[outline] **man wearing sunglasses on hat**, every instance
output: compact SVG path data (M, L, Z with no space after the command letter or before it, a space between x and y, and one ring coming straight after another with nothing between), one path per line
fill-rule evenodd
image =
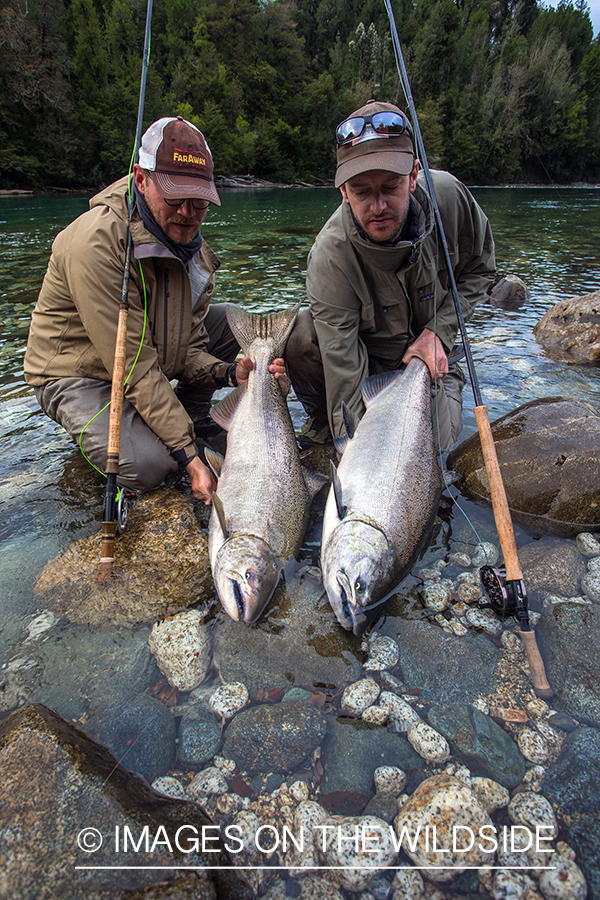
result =
M200 130L180 117L163 117L144 133L132 180L127 175L92 198L89 210L58 234L32 319L25 361L25 375L44 411L78 441L87 459L103 473L106 463L110 396L119 303L121 299L127 243L130 198L134 203L130 227L133 242L128 294L129 306L124 398L120 445L119 484L136 491L156 487L181 464L189 472L193 495L209 504L215 484L209 469L200 460L196 439L212 440L217 427L208 416L213 391L246 380L253 364L248 357L235 364L239 348L226 322L226 304L210 305L219 260L201 237L200 229L210 203L221 205L213 178L213 158ZM277 378L284 371L281 359L269 367Z
M308 257L307 288L310 308L301 311L286 349L286 363L295 391L309 416L297 440L304 447L343 436L342 400L360 417L365 411L359 387L368 375L395 370L417 355L429 365L435 397L441 449L447 449L458 438L462 425L462 391L465 380L458 366L447 360L455 343L458 327L443 251L434 220L434 213L415 156L411 126L399 108L389 103L370 101L338 125L336 133L337 153L336 187L340 188L343 202L319 233ZM433 171L432 175L465 320L492 282L495 269L494 244L488 220L466 187L447 172Z

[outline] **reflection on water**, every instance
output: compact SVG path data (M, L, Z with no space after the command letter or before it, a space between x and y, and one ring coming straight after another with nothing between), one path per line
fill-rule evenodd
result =
M52 241L57 231L88 207L85 195L53 198L13 197L0 199L1 252L0 257L0 496L3 514L0 524L0 591L4 599L0 630L0 667L16 657L37 607L32 591L34 580L44 564L76 539L99 530L103 486L81 458L65 433L40 412L33 396L22 380L22 362L30 316L45 270ZM533 337L532 328L556 301L600 289L600 191L588 189L504 189L478 188L473 191L491 220L496 242L499 273L520 275L530 288L531 300L519 311L505 311L482 301L468 326L480 387L492 421L531 399L559 395L587 400L600 407L600 369L568 366L548 359ZM335 189L222 190L222 208L211 207L202 233L222 260L216 293L219 299L235 302L252 311L271 311L303 300L306 257L316 233L340 200ZM438 527L423 558L425 563L448 550L451 538L474 541L468 523L448 512L443 526ZM465 503L464 510L474 514L486 540L493 536L492 516ZM308 536L303 552L305 561L318 561L319 527ZM472 395L466 386L464 437L475 431ZM402 615L410 618L422 615L408 585ZM297 402L291 409L297 426L303 419ZM277 632L277 615L263 622Z

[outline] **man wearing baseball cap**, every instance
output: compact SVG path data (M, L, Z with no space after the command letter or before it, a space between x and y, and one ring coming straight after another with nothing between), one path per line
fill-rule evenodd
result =
M216 427L208 415L213 391L246 380L253 363L247 358L235 364L239 348L228 327L225 314L227 304L210 305L219 260L201 236L200 229L210 203L221 204L213 179L213 157L200 130L180 117L165 117L152 124L143 137L132 180L127 175L91 199L90 209L58 234L32 319L25 359L25 375L43 410L77 440L87 460L103 473L106 463L109 410L118 310L121 299L127 242L130 197L134 203L130 226L133 244L128 295L129 306L124 398L120 446L119 485L135 490L153 489L181 464L189 472L193 494L208 503L215 485L211 473L199 458L196 438L210 440ZM277 375L284 371L278 360L270 369Z
M364 412L360 386L369 375L395 370L417 355L428 364L436 397L441 449L446 449L458 438L462 425L462 389L465 381L458 366L447 361L456 340L458 325L441 243L434 221L434 210L419 173L410 124L402 111L393 104L371 100L344 120L336 130L337 158L335 186L340 188L343 201L319 233L308 257L307 286L309 309L301 311L285 351L288 375L309 417L297 439L302 447L344 436L342 401L360 417ZM494 244L488 220L466 187L447 172L433 171L432 177L451 257L465 320L492 282L495 269Z

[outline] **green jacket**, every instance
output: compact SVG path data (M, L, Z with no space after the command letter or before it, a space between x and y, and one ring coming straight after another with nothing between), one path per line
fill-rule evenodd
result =
M171 452L185 448L188 457L196 455L192 421L170 387L170 379L215 387L212 375L223 376L228 365L207 353L208 337L204 322L214 287L214 273L221 263L204 241L195 271L197 284L194 308L190 280L186 267L149 233L135 211L132 220L133 259L130 267L125 396ZM119 304L121 299L127 240L127 176L90 199L90 209L56 236L47 272L32 317L24 367L26 381L34 387L64 377L86 377L111 382ZM144 283L146 296L146 318L144 314Z
M402 241L392 247L377 245L360 234L354 222L349 205L344 201L321 230L309 254L306 280L308 296L324 366L329 421L334 437L344 434L341 406L343 400L359 416L365 411L359 387L369 374L369 358L377 358L384 368L395 368L410 343L426 328L436 332L448 353L453 348L458 326L442 245L434 221L433 208L420 175L412 198L418 223L418 236L414 242ZM447 172L433 171L432 177L446 236L464 318L469 318L477 301L492 283L495 266L494 244L488 220L466 187Z

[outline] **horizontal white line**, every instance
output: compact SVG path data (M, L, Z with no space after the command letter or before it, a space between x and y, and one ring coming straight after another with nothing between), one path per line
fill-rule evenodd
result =
M481 869L490 870L512 870L521 872L535 870L555 870L557 866L488 866L484 864L479 866L304 866L300 865L290 866L157 866L89 866L81 865L75 866L75 870L200 870L204 871L215 870L267 870L271 871L282 870L291 872L305 870L309 871L320 870L328 871L335 870L343 870L347 871L362 870L374 871L378 869L395 871L400 870L477 870Z

